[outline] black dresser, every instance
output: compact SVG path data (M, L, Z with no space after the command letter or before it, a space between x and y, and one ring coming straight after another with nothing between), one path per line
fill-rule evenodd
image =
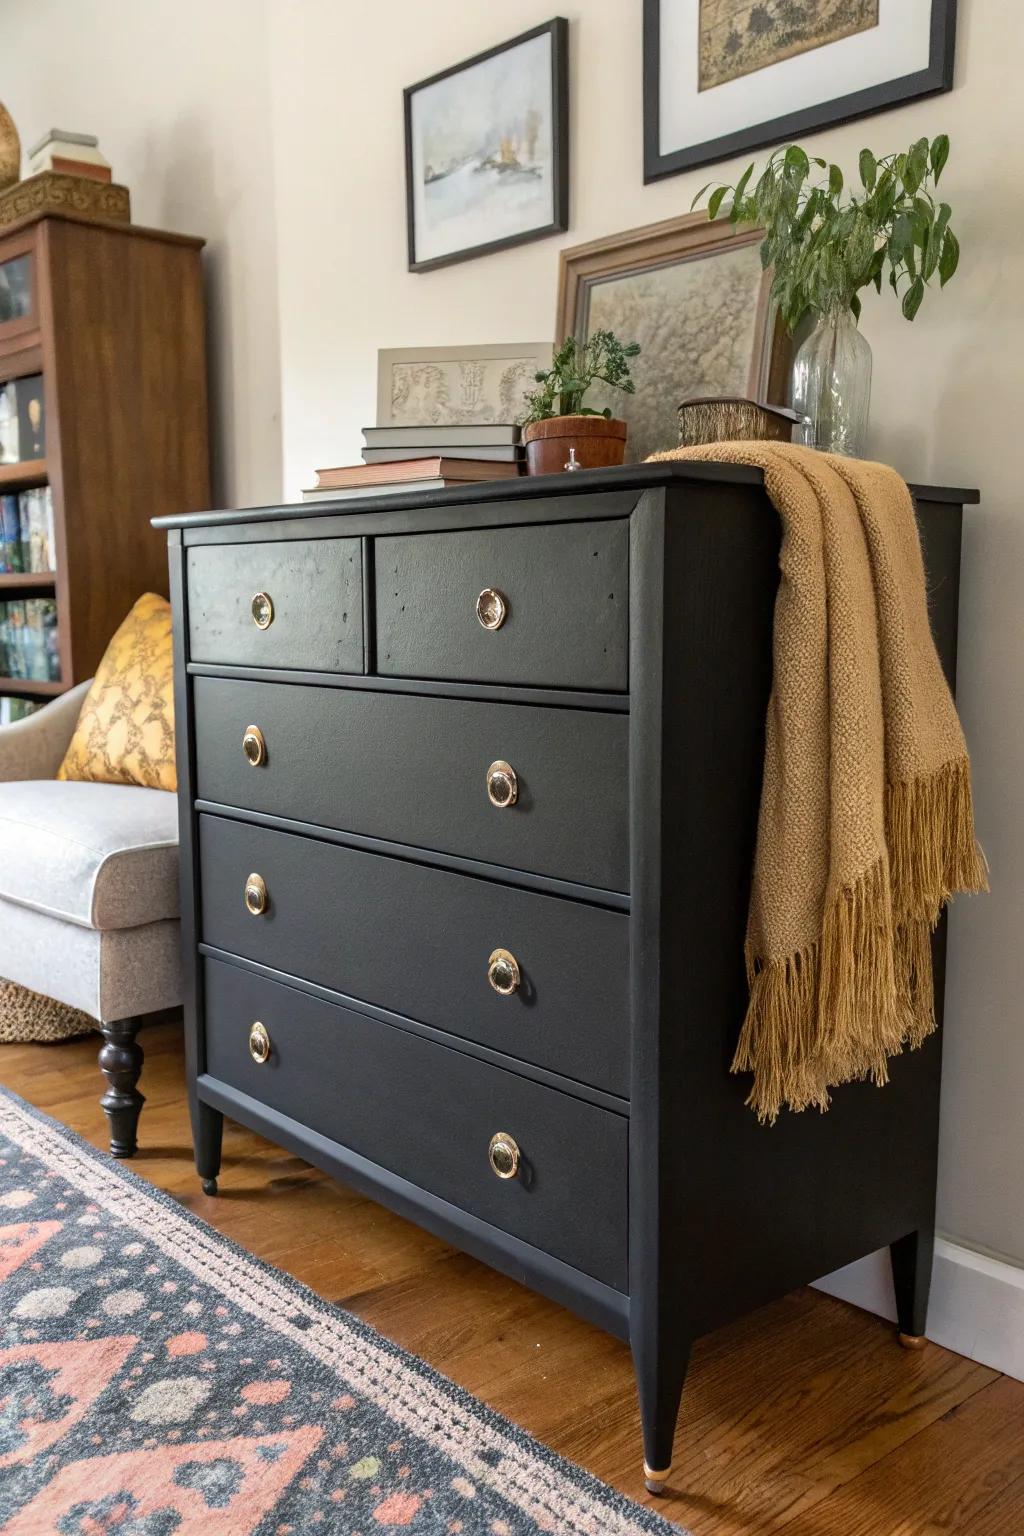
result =
M940 1038L893 1063L891 1086L839 1089L829 1114L786 1115L769 1130L743 1105L749 1083L728 1073L746 1002L743 950L769 691L779 526L757 470L688 464L531 479L437 493L160 519L169 536L175 631L188 1071L198 1173L215 1191L224 1113L252 1127L511 1276L630 1341L636 1365L649 1487L665 1482L691 1341L732 1317L891 1243L901 1331L909 1343L923 1336L932 1253L940 1064ZM962 507L975 493L916 488L936 640L951 683L954 677ZM944 931L936 933L937 1006L942 1004Z

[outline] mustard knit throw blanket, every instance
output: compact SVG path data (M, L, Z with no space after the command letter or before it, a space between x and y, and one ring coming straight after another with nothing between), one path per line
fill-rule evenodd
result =
M764 774L746 945L750 998L732 1069L754 1073L749 1102L762 1121L774 1122L781 1108L828 1107L830 1086L865 1077L884 1085L889 1056L920 1043L935 1028L930 939L942 906L954 892L987 889L985 861L975 840L968 752L932 638L927 614L924 569L911 495L902 479L887 467L786 445L744 442L714 444L655 456L662 459L720 460L760 467L782 524L781 577L774 617L774 679L767 717Z

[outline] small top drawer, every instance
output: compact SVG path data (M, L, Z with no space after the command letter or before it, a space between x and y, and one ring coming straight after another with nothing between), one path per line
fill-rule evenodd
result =
M628 685L628 521L611 520L379 538L375 542L377 672L387 675L625 692Z
M188 550L188 600L190 657L192 661L341 672L363 672L364 663L361 550L358 538L198 546Z

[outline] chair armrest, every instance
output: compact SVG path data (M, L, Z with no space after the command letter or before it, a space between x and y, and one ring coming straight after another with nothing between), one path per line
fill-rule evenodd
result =
M75 730L82 705L91 683L90 678L22 720L0 728L0 782L45 779L54 779Z

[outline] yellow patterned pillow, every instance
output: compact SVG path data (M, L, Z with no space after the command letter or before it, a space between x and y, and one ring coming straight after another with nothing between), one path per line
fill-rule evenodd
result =
M84 702L74 735L57 775L57 779L132 784L172 791L176 789L171 624L171 609L166 599L150 593L141 597L111 640Z

